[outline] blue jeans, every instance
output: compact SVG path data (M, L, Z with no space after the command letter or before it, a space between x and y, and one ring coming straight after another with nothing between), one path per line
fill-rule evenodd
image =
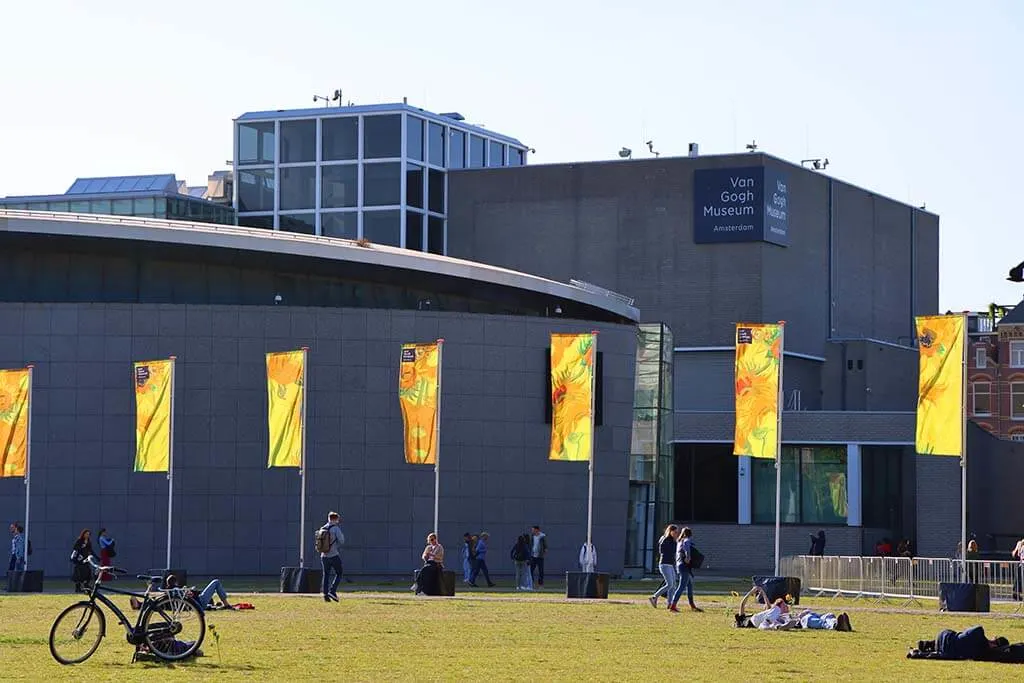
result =
M671 599L676 587L677 577L675 567L670 564L659 564L659 570L663 578L664 584L651 596L657 598L662 596L666 596Z
M693 580L692 571L687 567L681 565L677 567L678 579L678 584L669 601L671 605L676 605L685 589L690 607L694 606L693 589Z
M213 596L216 594L224 605L228 605L228 600L227 595L223 588L219 579L214 579L205 587L198 597L197 602L205 609L211 604Z
M327 557L321 557L322 567L322 591L324 596L335 595L342 578L343 567L340 556L335 555ZM333 581L329 582L330 570L334 571Z

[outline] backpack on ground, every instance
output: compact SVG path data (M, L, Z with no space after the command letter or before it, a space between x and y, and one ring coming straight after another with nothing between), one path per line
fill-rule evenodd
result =
M690 569L698 569L702 567L705 557L695 546L691 546L690 551Z
M315 531L315 549L317 552L326 554L330 551L333 540L331 536L330 526L325 526Z

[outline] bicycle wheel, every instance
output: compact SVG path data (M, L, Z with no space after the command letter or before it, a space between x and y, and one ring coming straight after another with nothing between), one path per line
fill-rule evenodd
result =
M51 654L56 661L64 665L77 664L85 661L96 651L105 633L105 617L103 611L93 603L83 601L73 604L60 613L51 627L49 638L49 647Z
M205 636L205 618L203 610L194 599L176 595L168 594L159 598L146 609L141 622L145 643L153 654L162 659L170 661L180 660L193 655L200 648Z

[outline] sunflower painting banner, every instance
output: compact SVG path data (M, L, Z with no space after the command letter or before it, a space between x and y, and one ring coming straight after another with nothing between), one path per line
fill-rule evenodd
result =
M962 448L964 409L964 354L965 316L961 315L919 317L915 319L919 353L919 394L916 415L916 449L919 454L960 456Z
M28 425L30 406L31 373L29 369L0 370L0 477L21 477L26 475L28 448Z
M305 350L266 353L268 404L269 448L268 467L302 467L303 405L305 398Z
M783 346L783 327L782 323L764 324L739 323L736 328L735 391L735 426L734 455L773 459L777 458L779 419L779 391Z
M174 360L164 360L137 362L133 364L133 369L136 403L136 454L134 466L134 472L165 472L169 471L170 449L172 379Z
M552 429L549 456L549 460L572 461L589 461L591 457L593 436L593 399L595 375L596 335L592 333L580 334L551 334L551 345Z
M440 345L436 343L424 344L403 344L401 349L399 381L399 399L404 423L404 446L406 462L412 464L437 464L437 440L440 360Z

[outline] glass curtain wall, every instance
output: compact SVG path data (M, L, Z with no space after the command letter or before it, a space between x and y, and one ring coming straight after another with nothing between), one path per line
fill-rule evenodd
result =
M673 403L672 361L673 355L673 340L671 330L663 323L641 324L637 329L638 337L635 380L634 415L629 463L630 501L628 513L625 566L654 571L653 549L658 529L667 524L673 513L674 468L671 441Z
M831 525L845 525L847 521L847 456L845 446L784 446L782 450L781 489L781 522L788 524ZM752 462L753 492L753 524L774 524L776 482L774 460L754 458Z

